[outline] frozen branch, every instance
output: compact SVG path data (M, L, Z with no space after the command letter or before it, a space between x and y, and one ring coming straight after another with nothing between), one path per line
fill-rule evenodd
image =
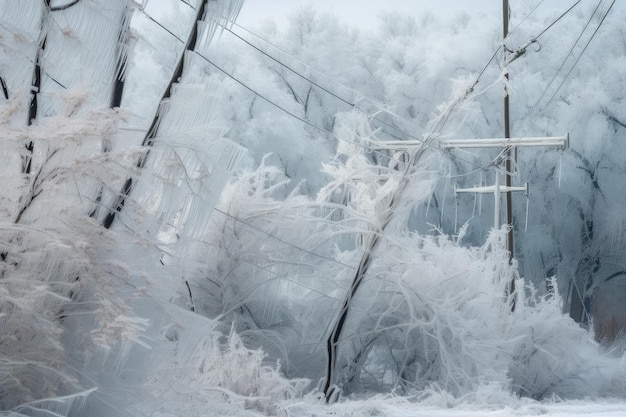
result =
M64 5L52 7L50 7L50 11L54 12L55 11L60 11L68 9L80 2L82 0L74 0Z
M7 86L3 78L1 76L0 79L0 87L2 90L3 95L6 100L10 99L9 98L9 95Z

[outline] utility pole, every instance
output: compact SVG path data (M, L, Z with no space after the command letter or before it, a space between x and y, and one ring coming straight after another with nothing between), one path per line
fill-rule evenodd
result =
M509 76L507 59L509 54L506 45L506 39L509 33L509 0L503 0L503 66L505 81L504 90L504 136L506 139L510 138L509 101L509 90L508 86ZM507 247L509 255L509 263L512 263L514 256L514 237L512 211L512 192L507 192L505 197L506 217L506 224L509 225L507 233ZM511 160L511 148L507 147L504 154L505 162L505 186L511 188L511 171L512 167ZM513 278L509 283L507 289L507 297L515 292L515 281ZM511 306L511 311L515 310L515 301L513 298ZM499 176L496 169L496 177Z
M505 44L509 31L509 0L503 0L503 60L505 81L504 102L504 139L510 138L509 97L508 84L509 76L507 58L508 60L508 51ZM506 217L506 224L510 225L507 236L507 248L509 252L509 261L511 262L514 257L514 243L512 211L512 197L510 192L507 192L505 197ZM511 147L507 147L504 154L505 160L505 187L511 187L512 166L511 161L512 155L512 151Z
M537 40L533 39L515 51L511 51L505 46L506 39L509 34L509 0L503 0L503 68L505 81L504 92L504 138L490 139L464 139L440 140L439 145L441 149L462 148L503 148L505 184L500 183L501 160L496 161L495 174L495 186L490 186L459 189L455 187L455 193L494 193L494 229L498 230L501 226L500 217L501 194L505 193L505 202L506 222L508 226L507 237L507 249L509 253L509 263L514 259L513 219L512 210L512 192L521 191L528 193L528 183L523 187L512 187L512 181L513 167L512 160L517 158L517 147L555 147L563 149L569 146L569 134L559 137L511 138L510 129L510 113L508 83L509 78L508 65L524 54L528 46ZM419 140L409 141L386 141L374 147L380 149L407 150L422 146L423 142ZM512 280L507 288L507 296L515 291L515 284ZM512 300L511 310L515 310L515 301Z

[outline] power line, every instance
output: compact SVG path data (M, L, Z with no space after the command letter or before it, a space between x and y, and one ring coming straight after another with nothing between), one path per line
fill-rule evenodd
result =
M141 13L150 20L156 24L171 35L171 36L175 38L179 41L184 44L185 43L181 38L155 19L151 16L144 10L140 10ZM188 4L184 2L183 0L183 3Z
M613 0L609 7L591 36L589 40L588 40L580 54L572 66L559 85L554 93L546 104L542 109L540 113L544 111L552 101L563 86L566 81L569 77L580 60L589 46L591 42L596 35L612 8L616 1L617 0Z
M258 47L234 32L228 28L224 28L230 33L245 43L291 72L301 78L342 102L368 116L370 116L370 113L357 106L358 100L352 101L344 98L324 87L315 81L294 69L279 59ZM237 26L252 34L259 39L269 45L275 48L292 59L300 63L309 69L314 71L321 75L332 83L342 88L354 91L356 97L357 92L350 88L343 85L305 63L299 60L277 46L266 40L260 36L255 34L242 26L238 25ZM421 139L409 134L390 124L376 117L371 118L381 124L388 127L405 136L416 140L421 141ZM393 114L370 98L363 96L364 99L373 104L382 111L400 119L398 116Z
M494 52L490 59L487 63L483 68L476 78L471 88L472 92L474 90L473 89L478 83L480 79L489 66L493 61L497 55L499 51L503 48L503 45L500 45Z
M313 123L306 119L297 115L269 99L221 67L199 52L194 50L193 53L206 62L214 67L223 74L251 92L253 94L290 116L311 127L336 139L342 141L361 147L391 161L393 160L393 158L364 144L339 138L330 131ZM173 37L183 44L183 40L160 23L142 11L142 13L152 21L165 30Z
M331 78L315 68L293 56L288 52L254 32L234 22L232 26L236 26L286 55L290 58L322 76L337 86L351 90L353 89L345 86ZM494 59L502 47L501 44L494 52L492 56L485 66L482 69L472 84L467 90L472 91L475 86ZM288 69L304 79L316 85L313 81L287 66L286 64L259 48L254 46L258 51L275 61L280 65ZM414 139L418 139L395 127L390 125L394 129L403 134ZM339 97L337 97L341 100L352 106L356 106L356 104ZM378 104L375 101L364 96L362 97L376 105ZM392 115L401 120L406 120L396 115ZM381 107L381 110L385 111L387 110ZM246 43L250 44L248 41L244 40ZM381 120L375 119L373 119L379 121Z
M337 137L334 133L307 120L295 114L269 99L213 62L195 50L194 53L228 77L271 105L300 121L336 139L337 140L361 147L390 161L395 161L393 158L365 144L360 143ZM437 146L427 142L417 139L421 141L422 146L435 150L471 165L475 168L480 169L481 167L473 162L464 158L459 157L458 155L450 154L444 151ZM403 133L409 137L415 138L415 137L407 133Z
M553 83L555 82L559 74L565 65L567 61L573 53L575 48L589 26L592 21L594 16L599 8L603 0L600 0L596 6L593 12L586 23L581 32L575 41L572 45L568 53L563 60L561 64L546 87L544 89L542 93L533 106L528 112L528 117L533 114L535 110L539 105L539 104L548 92Z
M185 0L180 0L180 2L186 5L190 8L195 11L196 10L194 6L191 5L191 3Z
M290 111L266 97L236 77L225 70L203 55L196 51L194 51L195 54L217 69L219 71L240 85L248 90L256 96L288 115L301 122L335 139L347 143L358 146L389 160L394 162L394 158L379 151L366 144L348 140L348 139L337 137L333 132L315 124L304 118Z
M581 2L583 0L577 0L571 7L564 12L555 20L536 36L535 37L534 39L537 40L558 22L563 18Z
M396 161L394 158L366 144L348 140L337 137L334 133L313 123L306 119L297 115L269 99L245 83L216 64L208 58L197 51L193 51L193 53L234 81L255 95L286 114L315 129L337 140L360 147L389 161ZM492 165L493 161L483 165L478 165L472 161L451 153L445 152L447 156L470 165L474 168L471 172L456 175L452 177L448 176L442 176L442 178L459 178L470 175L478 170L482 170ZM374 118L375 120L392 128L407 137L420 141L427 147L443 153L444 151L429 143L426 143L416 137L397 128L381 120ZM466 95L470 94L473 90L473 88L478 82L501 48L501 45L494 53L477 77L471 87L467 90ZM178 36L166 28L160 23L142 11L143 14L156 24L168 32L169 34L180 42L184 42ZM363 110L355 106L353 107L366 115L369 115ZM292 70L295 74L309 80L296 71ZM282 65L280 61L275 61Z
M248 41L228 28L224 28L229 32L256 50L303 79L314 85L348 105L355 108L365 114L369 116L369 113L357 106L358 101L354 102L347 100L323 87L314 81L295 70L277 58ZM294 57L290 54L274 44L268 41L259 35L238 24L234 23L234 25L242 29L296 61L300 63L309 69L314 71L321 75L332 83L338 86L359 93L351 88L345 86L329 77L318 70L303 62ZM466 89L465 98L474 91L475 87L486 70L493 61L502 46L501 44L494 52L490 59L480 72L472 84ZM409 138L421 141L423 140L402 130L378 118L374 117L372 119L384 125ZM363 96L367 101L372 103L381 110L400 120L408 121L394 114L390 113L371 99Z
M521 56L525 54L527 47L532 44L537 43L539 38L544 34L578 5L582 0L579 0L564 12L556 19L552 22L537 35L529 40L522 46L514 50L510 50L504 46L510 54L505 61L505 66L511 63Z
M545 0L541 0L522 20L511 30L509 31L509 35L515 32L534 12L543 4Z
M357 269L355 267L325 256L316 253L308 250L301 247L272 234L261 229L245 221L218 208L214 208L214 210L223 215L234 220L251 228L252 229L264 234L269 237L300 251L316 257L348 268L353 270Z
M315 86L346 104L354 108L355 103L347 100L324 87L307 77L301 74L292 68L250 42L239 35L233 31L229 28L223 26L225 30L248 45L288 70L309 82L310 83ZM214 22L218 23L215 19Z
M199 52L194 50L194 54L255 95L286 114L315 129L337 140L352 144L361 147L390 161L395 159L365 144L360 143L337 137L334 133L324 128L319 126L281 106L263 95L227 71ZM501 45L495 52L476 78L470 87L466 91L464 96L457 98L454 105L461 101L465 100L474 90L480 79L501 48ZM374 117L373 119L380 123L388 126L403 135L421 142L427 147L438 151L444 153L444 151L433 145L424 141L381 120ZM466 163L477 169L484 168L471 161L450 153L446 153L446 155ZM147 17L168 32L169 34L180 42L184 42L178 36L166 28L161 24L143 12ZM259 48L255 48L260 52L270 57L281 65L287 67L284 63L274 58ZM289 68L293 72L304 79L318 85L293 69ZM355 105L350 106L369 116L369 114ZM337 95L333 94L336 97L349 104L350 102L341 98ZM341 86L342 85L325 76L328 79ZM329 92L327 88L322 90ZM303 63L306 66L310 68L307 64ZM447 119L445 117L444 124Z
M261 36L242 26L234 22L232 26L236 26L250 34L260 40L264 43L274 48L282 53L286 55L293 60L301 64L310 70L318 74L332 83L342 88L346 88L352 90L351 88L345 86L331 78L327 75L308 64L299 59L275 44L267 40ZM260 49L260 52L275 60L282 66L287 66L283 62L273 57L266 52ZM363 97L372 103L376 104L374 101L366 97ZM297 75L302 77L302 75L296 71L294 71ZM348 104L355 105L349 102ZM341 97L340 100L344 101Z
M333 135L332 132L309 121L304 118L299 116L274 102L255 90L251 87L231 74L227 71L212 61L208 58L196 51L193 52L201 58L221 72L226 76L234 81L268 103L282 111L292 117L313 128L329 135Z
M601 19L591 36L587 41L581 52L566 75L565 75L556 89L544 106L540 110L536 112L535 116L530 124L532 127L536 123L541 114L545 111L552 102L571 74L589 46L591 42L596 35L612 8L616 1L617 0L613 0L611 4ZM603 0L600 0L578 38L570 50L570 51L548 85L538 100L528 113L528 118L534 112L542 98L543 98L561 70L567 60L573 52L573 50L591 22Z
M280 60L245 39L228 28L224 28L229 32L239 39L259 52L303 79L314 85L353 108L361 112L367 116L371 115L367 112L360 108L354 103L332 92L318 83L305 76ZM333 83L343 88L352 89L341 84L305 63L297 59L282 49L242 26L235 23L235 25L251 34L267 44L272 46L286 55L321 75ZM489 60L477 76L472 84L467 88L461 101L467 98L473 92L475 87L502 47L501 44L494 52ZM421 142L427 146L440 151L438 147L425 143L422 139L408 133L374 116L372 119L394 130L404 136ZM237 79L211 62L211 64L223 72L228 76L265 100L270 101L257 93L248 86L243 84ZM471 161L467 160L456 155L447 154L455 158L473 166L478 169L482 168ZM295 115L295 117L312 126L312 124ZM405 120L393 114L391 115L401 120ZM375 104L374 100L368 99L367 100ZM332 132L324 131L334 136ZM274 104L276 107L280 107ZM319 127L313 126L319 129Z
M352 107L367 115L370 115L366 111L358 107L356 102L351 101L344 98L324 87L310 78L305 76L291 67L247 40L228 28L224 29L248 45L288 70L294 74L351 107ZM471 86L467 89L468 93L472 93L473 89L488 67L493 61L502 46L499 46L494 52L491 58L480 72ZM420 141L422 140L378 118L374 117L372 119L384 125L409 138ZM294 60L293 56L267 41L258 35L254 34L258 38L279 50ZM329 80L340 87L350 89L349 87L346 87L320 72L315 70ZM314 69L305 63L298 61L310 69ZM238 25L237 26L253 34L242 26ZM396 115L392 115L401 120L405 120ZM370 102L376 104L373 100L366 98ZM386 111L385 108L380 110Z

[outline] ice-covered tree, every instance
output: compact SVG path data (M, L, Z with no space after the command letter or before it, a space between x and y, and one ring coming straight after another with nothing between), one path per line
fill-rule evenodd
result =
M450 26L438 24L439 32L426 30L438 19L432 15L426 15L420 20L391 15L384 18L381 30L374 37L357 35L353 53L358 58L347 58L342 55L331 69L339 74L329 80L322 77L311 68L326 68L324 53L294 52L300 45L307 26L301 20L284 39L272 27L266 35L275 45L270 45L257 40L262 46L255 51L250 44L236 39L231 43L258 56L260 68L276 68L279 60L283 65L281 71L298 82L290 84L283 77L265 79L255 85L252 78L247 79L243 89L240 82L233 84L234 94L246 95L253 102L265 102L263 120L288 119L290 125L309 126L321 118L293 110L301 108L303 92L316 88L322 85L326 87L328 96L339 88L336 80L347 73L355 76L342 87L367 86L369 97L364 98L356 92L355 111L366 118L381 140L423 138L435 104L443 102L447 96L467 96L445 120L436 135L447 137L501 137L500 107L503 88L498 60L484 68L498 46L498 22L488 17L471 19L467 16L459 16ZM550 162L551 175L543 176L532 189L528 232L523 230L525 207L523 203L516 206L516 228L518 236L518 258L528 281L534 283L540 294L547 293L554 288L555 282L550 278L556 275L560 287L566 295L573 276L567 271L580 253L578 244L584 243L579 232L586 227L583 219L564 216L555 221L551 205L558 193L559 153L552 154L520 151L519 161L516 165L516 179L529 178L531 183L535 180L531 167L545 159ZM489 201L468 200L460 201L456 211L453 195L454 183L461 185L474 185L479 181L491 180L490 168L498 151L481 155L462 153L446 154L432 147L428 152L429 158L425 159L423 167L433 171L438 183L428 198L415 198L415 204L407 215L401 218L406 232L416 231L422 234L454 234L463 230L461 244L482 246L491 228L493 203ZM265 276L271 284L266 293L256 290L264 287L265 278L255 286L250 286L236 298L247 318L245 329L251 329L252 338L273 338L275 333L266 331L264 324L275 322L286 323L289 330L294 320L279 300L271 296L275 288L282 301L284 292L276 282L281 280L281 274L272 273L279 266L274 266L257 277ZM554 40L561 36L560 32L552 29L541 38L542 51L534 52L529 49L526 55L511 66L515 73L508 87L513 97L520 97L526 102L540 97L542 90L549 87L548 72L539 73L538 67L558 69L563 57L550 48L558 48ZM282 253L286 255L289 242L302 241L296 234L289 238L291 231L281 230L278 218L268 224L269 229L262 228L263 219L249 202L248 214L241 214L247 225L232 218L238 216L231 212L232 229L240 228L236 234L257 233L281 237L276 245L283 247ZM363 337L352 347L353 351L344 350L341 383L346 387L353 383L357 385L363 368L359 361L367 359L372 366L381 366L374 349L371 357L367 345L378 336ZM514 125L518 131L530 135L561 135L566 131L562 117L554 113L553 107L548 106L540 112L539 120L560 120L539 131L537 127L542 124L526 114L536 110L531 104L526 107L519 105L514 109L520 121ZM535 9L527 4L515 17L527 25L521 25L507 41L507 48L514 48L541 32L560 15L556 11L538 19L522 19ZM333 214L325 217L323 223L328 224L330 220L351 222L347 213L352 203L348 184L352 177L361 178L365 171L351 165L352 173L345 173L339 178L346 183L336 187L328 202L340 204ZM555 382L543 381L548 385L529 387L532 377L522 372L524 366L515 361L523 355L512 354L509 366L517 372L515 379L519 392L538 397L558 388ZM371 180L371 192L377 196L378 185L385 182L383 171L390 153L364 151L368 161L381 170L379 180ZM256 275L255 266L249 265L243 269L236 262L224 270L227 277L243 283L250 274ZM567 15L569 27L575 25L582 30L593 9ZM279 337L272 348L280 356L298 350L284 348L289 339ZM565 153L562 171L575 172L577 168L564 165L568 158L581 152L574 147ZM349 65L342 67L343 63L364 62L367 72L349 71ZM284 51L291 51L292 55L310 55L310 66L295 61ZM357 255L359 246L342 241L337 247ZM280 198L268 177L263 176L264 187L272 194L272 199ZM297 76L288 68L297 66L313 74L305 78ZM371 315L374 319L381 316L387 301L383 299ZM554 258L551 254L562 250L566 246L571 258ZM346 164L357 151L348 156L335 155L335 163ZM303 362L287 359L285 369L293 369ZM329 139L339 147L343 146L335 130ZM240 81L246 76L231 62L236 78ZM574 231L575 237L561 240L559 229L566 233ZM308 48L326 49L324 42L309 43ZM384 380L388 368L382 367L375 380ZM306 10L310 17L305 21L309 26L315 24L317 17ZM351 237L367 234L361 225L358 232L350 230ZM283 216L290 204L285 202L277 211ZM365 330L358 324L349 328L357 334ZM299 142L304 136L292 138L289 149ZM551 308L560 309L559 301L550 301ZM228 53L232 62L237 59L233 48ZM458 51L458 54L442 54L441 49ZM520 295L522 304L535 302ZM483 42L474 42L476 33L481 34ZM478 84L472 84L477 74L482 76ZM254 123L254 110L246 116ZM293 249L301 255L303 249L313 253L309 248ZM265 263L276 265L278 259L273 258ZM247 244L240 247L244 253L251 247ZM537 56L543 57L531 64L527 62ZM278 153L290 153L279 146ZM362 244L366 237L354 238ZM585 118L579 115L577 121L584 123ZM259 228L263 231L250 232L250 228ZM289 175L283 164L277 166ZM538 237L539 230L550 231ZM383 251L378 257L384 259L387 253ZM469 220L468 224L461 229L459 225ZM334 175L326 169L322 175ZM264 50L273 60L257 50ZM257 158L261 158L265 152L258 152ZM335 106L329 106L330 112L335 111ZM237 141L238 134L233 132L233 138ZM236 121L247 123L244 117ZM234 241L249 241L245 237ZM379 331L372 331L372 335L380 335ZM277 203L269 201L270 208ZM335 116L335 129L339 119ZM268 208L258 209L266 213ZM569 220L575 220L573 228ZM574 372L568 378L576 378ZM359 104L366 101L368 106ZM316 64L318 56L321 62Z
M173 82L161 84L162 91L142 87L159 79L138 81L143 63L133 54L149 51L146 35L160 27L144 6L127 1L82 0L69 2L54 1L4 2L0 5L2 58L0 64L3 94L0 113L2 128L2 222L0 323L2 331L0 408L20 415L73 414L85 400L94 415L103 411L96 404L111 406L111 381L128 377L120 370L135 346L147 346L138 339L148 322L140 317L136 301L148 292L147 269L164 265L172 235L178 234L185 242L172 250L181 260L193 251L194 226L202 230L227 174L241 153L241 149L223 139L210 109L216 91L208 84L188 95L193 86L193 71L174 71ZM223 24L233 20L241 6L241 2L205 2L185 3L188 32L207 16ZM199 47L186 47L175 38L169 40L181 69L185 50L200 56L215 33L216 24L200 24ZM161 116L159 131L150 128L150 111ZM133 177L137 185L141 176L145 184L132 190L124 185ZM107 218L111 212L119 216L115 229ZM129 55L132 38L138 50ZM147 17L155 27L141 26ZM203 112L187 112L190 104ZM166 125L175 119L175 133ZM141 143L142 136L150 136L150 143ZM157 267L151 278L160 281ZM169 101L160 100L167 88ZM130 93L124 87L127 81L132 82ZM143 103L134 96L143 92ZM158 248L152 253L145 247Z
M261 41L243 29L234 27L236 33L261 51L232 36L227 37L229 62L239 62L236 50L248 51L245 66L269 73L262 86L245 81L258 95L234 85L235 94L246 95L253 105L245 117L237 116L236 130L254 125L254 135L232 131L234 140L269 138L276 144L276 156L288 175L298 182L304 175L312 186L311 193L327 180L312 162L333 155L326 144L337 142L327 131L311 130L309 123L326 130L323 120L328 120L349 103L367 115L383 140L421 139L435 107L455 91L464 92L481 73L471 95L448 121L439 135L449 138L486 138L502 136L502 112L501 53L496 54L490 65L485 66L501 43L499 16L457 16L449 20L427 13L418 18L391 13L383 15L377 32L343 32L343 36L334 36L334 61L329 64L329 41L323 36L343 30L339 23L304 8L283 35L271 26L261 34L273 44ZM602 21L609 5L578 6L561 18L562 10L536 11L534 2L523 2L512 9L511 34L505 44L510 51L526 45L525 54L510 64L509 90L512 104L512 135L517 136L561 136L570 132L570 148L563 152L519 149L514 182L530 184L529 212L523 195L514 196L516 251L523 274L540 288L545 288L545 280L557 274L561 288L568 288L576 281L572 297L588 300L593 290L591 275L599 273L606 277L625 269L617 265L604 273L596 272L600 252L612 253L620 227L617 202L607 205L609 216L593 214L589 206L604 205L604 198L617 199L618 192L602 197L601 187L612 187L619 182L619 164L606 165L620 152L611 143L623 135L623 122L619 117L623 94L619 88L619 71L623 47L619 41L622 37L615 10ZM428 160L429 167L440 174L440 183L428 200L416 208L409 221L411 229L426 234L433 224L448 234L455 234L462 223L468 222L467 244L482 244L492 226L493 198L463 195L455 199L453 187L493 184L493 161L499 151L470 152L463 150L447 152ZM303 103L309 90L323 97L326 104L314 113L305 113ZM309 152L301 163L288 162L290 155L299 154L306 145ZM275 131L273 120L284 120L293 130ZM246 74L233 63L233 75L244 81ZM589 67L603 61L602 78ZM256 155L258 161L269 149L263 146ZM307 30L323 24L313 38ZM573 188L589 183L589 192ZM264 98L282 106L283 110L267 104ZM569 289L564 291L569 303L572 299ZM587 179L572 179L587 172ZM541 36L528 46L527 41ZM295 134L302 128L307 134Z

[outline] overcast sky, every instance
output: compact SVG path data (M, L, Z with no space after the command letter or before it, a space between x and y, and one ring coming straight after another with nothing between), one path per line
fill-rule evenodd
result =
M431 10L440 16L453 15L460 11L466 11L470 13L485 12L502 13L502 0L315 0L246 0L237 22L245 26L252 25L270 17L280 25L284 24L287 16L303 5L312 4L316 10L332 12L343 21L351 25L366 27L378 24L376 17L380 10L396 10L412 14L416 14L426 10ZM577 1L575 0L543 0L541 8L553 8L565 10ZM626 9L626 0L617 0L614 9ZM512 8L524 0L510 0L509 3ZM596 0L581 0L587 5L596 4ZM604 0L608 8L610 0ZM537 4L542 0L535 0L533 4Z

